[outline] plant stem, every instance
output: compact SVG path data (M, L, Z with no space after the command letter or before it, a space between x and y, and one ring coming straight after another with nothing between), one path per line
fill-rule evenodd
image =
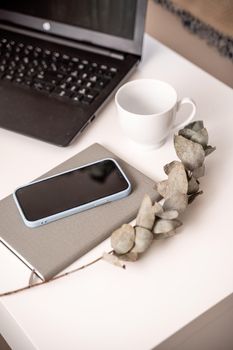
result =
M0 293L0 297L8 296L14 294L30 289L35 287L39 287L40 286L54 281L72 274L83 269L88 267L101 260L102 259L102 255L94 260L77 268L54 277L48 280L47 280L30 285L24 287L9 291L8 292ZM111 253L112 253L112 251L108 252Z

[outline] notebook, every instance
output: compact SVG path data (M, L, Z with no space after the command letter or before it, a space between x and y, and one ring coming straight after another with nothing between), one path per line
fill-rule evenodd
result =
M66 146L79 137L84 129L93 121L109 98L113 95L119 85L136 68L141 58L147 0L121 0L113 1L91 0L43 0L37 1L19 0L1 0L0 5L0 87L1 91L0 108L0 127L39 139L60 146Z
M30 228L25 225L16 206L12 194L0 201L0 241L15 254L32 270L34 269L37 275L43 280L47 280L57 274L105 239L111 235L111 233L121 225L129 222L136 217L136 213L145 193L147 193L154 201L160 198L154 187L155 182L99 144L96 143L44 174L41 178L53 175L85 164L94 161L109 157L116 159L130 181L132 186L132 192L128 197L70 216L36 228Z

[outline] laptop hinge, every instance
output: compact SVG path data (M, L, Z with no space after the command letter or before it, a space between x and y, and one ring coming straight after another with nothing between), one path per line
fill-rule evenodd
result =
M123 54L106 49L98 46L90 45L91 44L75 41L71 39L65 39L65 38L54 35L50 35L42 33L35 31L28 30L24 28L16 26L12 26L4 23L0 23L0 28L21 34L48 41L58 44L83 50L106 56L120 60L124 60L125 59L124 54Z

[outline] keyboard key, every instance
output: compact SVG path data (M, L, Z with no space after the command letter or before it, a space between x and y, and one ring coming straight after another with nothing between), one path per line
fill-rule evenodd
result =
M16 76L20 78L22 78L26 75L22 72L17 72L17 75Z
M68 83L71 83L72 82L74 78L70 76L68 77L67 77L65 81Z
M82 100L82 103L87 104L91 104L95 98L96 94L87 93L89 94L85 95L84 96Z
M13 78L13 76L9 74L5 74L7 75L4 75L3 79L11 81Z
M11 57L11 52L7 51L9 52L5 52L4 56L8 59Z
M75 71L73 71L69 74L73 77L77 77L79 73L76 69Z
M60 97L67 97L65 98L71 97L72 94L73 93L67 90L64 90L60 88L56 88L52 93L52 94L57 96Z
M89 80L94 83L97 82L97 78L98 79L96 75L91 75L93 76L90 76Z
M105 65L101 65L100 68L100 69L105 71L106 70L109 68Z
M98 94L98 91L93 90L89 90L87 94L87 96L88 98L93 100Z
M83 73L82 75L81 73L81 78L84 79L85 79L89 76L88 75L87 73Z
M106 79L101 79L99 80L98 80L95 86L95 89L100 90L101 90L107 85L109 81Z
M23 62L27 65L29 62L29 58L28 57L24 57L23 60ZM17 58L18 58L18 57L17 56ZM16 59L16 58L15 57L15 59Z
M82 88L78 90L78 93L82 95L85 95L86 94L88 90L86 88Z
M6 70L6 66L4 65L0 65L0 72L4 72Z
M68 55L64 54L62 56L62 60L65 61L69 61L70 59L70 57Z
M87 81L84 85L85 87L90 88L93 86L93 83L89 81Z
M18 64L14 61L11 61L9 65L10 67L15 68L17 65Z
M112 73L117 73L117 68L113 67L111 67L110 70Z
M52 71L56 72L57 71L57 67L55 63L52 63L50 67Z
M32 82L32 79L27 78L22 81L23 86L28 87L29 88L32 84L33 80Z
M68 83L62 83L62 85L61 83L59 87L64 90L64 89L68 89L69 85Z
M40 53L42 52L42 49L39 47L35 47L35 52Z
M72 57L72 59L71 59L73 63L78 63L79 61L80 60L76 57Z
M18 46L16 48L15 46L15 51L16 53L20 53L22 49Z
M70 87L70 91L74 92L77 91L78 87L75 85L74 85Z
M30 50L28 50L27 46L24 50L24 54L28 56L30 54Z
M37 59L38 58L40 57L40 54L34 51L33 53L33 57Z
M12 49L13 49L11 44L9 42L6 46L6 47L8 51L12 51Z
M82 103L88 104L92 103L94 99L95 99L98 94L98 92L93 90L90 90L84 97L82 101Z
M74 94L72 97L72 101L76 103L78 103L83 99L83 95L78 94Z
M16 77L14 80L14 82L18 83L18 84L22 83L23 79L20 77Z

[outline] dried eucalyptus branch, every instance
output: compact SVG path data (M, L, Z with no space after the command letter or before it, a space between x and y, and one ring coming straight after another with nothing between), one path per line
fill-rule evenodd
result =
M120 228L112 233L111 240L111 245L116 256L123 260L134 261L149 248L153 240L170 238L176 234L176 229L183 224L178 218L179 214L184 212L189 204L193 202L197 196L203 193L200 189L200 185L199 178L204 176L205 168L204 163L205 157L214 151L216 148L208 145L208 133L202 121L196 121L189 124L179 131L174 137L174 146L178 157L181 161L174 161L164 166L164 173L168 176L167 180L161 181L156 185L156 189L163 198L163 204L156 202L153 204L149 196L145 195L139 210L136 220L136 226L124 225Z
M203 193L200 189L200 185L199 178L204 176L205 170L204 162L206 156L213 152L217 148L208 145L208 133L202 121L196 121L189 124L179 131L174 137L174 146L178 157L181 161L174 161L164 166L164 172L168 176L167 180L161 181L156 185L156 189L163 198L163 204L156 202L153 204L149 196L145 195L138 212L135 226L125 224L111 234L111 245L113 249L111 252L107 253L85 265L60 275L56 276L49 280L33 284L28 286L4 293L0 294L1 297L17 293L32 288L40 286L72 274L89 266L92 265L102 259L122 268L126 268L122 260L131 261L136 261L151 245L153 240L164 239L174 236L177 228L181 226L182 222L178 218L179 214L184 212L189 204L193 202L197 196Z

